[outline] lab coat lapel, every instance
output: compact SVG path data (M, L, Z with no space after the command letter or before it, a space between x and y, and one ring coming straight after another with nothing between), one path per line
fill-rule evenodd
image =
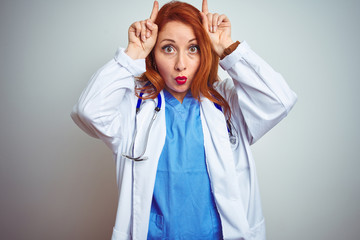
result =
M243 205L237 181L235 165L227 130L225 117L223 113L214 106L213 102L212 102L206 98L202 98L201 105L201 118L204 136L204 145L205 149L207 166L213 192L221 219L225 239L231 239L236 236L238 237L240 232L247 233L250 231L248 223L246 218L247 214Z

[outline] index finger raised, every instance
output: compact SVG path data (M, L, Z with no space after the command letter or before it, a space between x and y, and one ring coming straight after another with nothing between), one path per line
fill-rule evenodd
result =
M206 14L208 13L208 5L207 0L203 0L202 5L202 12Z
M150 20L153 22L154 22L157 16L159 10L159 6L158 1L155 0L154 2L152 11L150 16Z

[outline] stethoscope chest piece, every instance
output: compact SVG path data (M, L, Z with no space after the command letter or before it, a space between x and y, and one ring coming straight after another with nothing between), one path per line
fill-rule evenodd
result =
M229 136L229 140L232 145L235 145L237 142L236 137L234 136Z

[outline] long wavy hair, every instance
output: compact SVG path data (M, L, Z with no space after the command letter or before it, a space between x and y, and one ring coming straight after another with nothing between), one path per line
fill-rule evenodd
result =
M178 21L190 26L193 28L200 50L200 64L197 72L191 84L191 92L193 97L200 101L201 94L202 95L211 101L222 106L224 112L228 119L230 119L231 111L228 103L214 88L214 83L219 81L218 75L218 70L219 58L213 49L210 39L202 24L200 12L198 9L191 5L183 2L176 1L172 1L162 6L154 23L158 25L158 32L160 32L165 24L171 21ZM141 83L136 89L136 95L139 97L140 92L144 92L143 99L154 99L166 85L156 68L154 53L154 48L146 58L146 72L137 80Z

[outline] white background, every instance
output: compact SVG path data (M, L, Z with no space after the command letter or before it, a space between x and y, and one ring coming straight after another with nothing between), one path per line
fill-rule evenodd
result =
M90 77L100 67L112 58L118 46L126 47L128 26L134 21L150 17L152 0L133 1L107 0L98 1L2 0L0 6L0 239L88 239L110 239L115 217L117 194L114 165L111 152L99 141L84 134L71 120L69 114ZM232 36L234 40L246 40L254 50L282 74L299 97L298 101L290 115L257 143L253 147L259 177L264 213L267 223L267 234L269 240L332 239L358 239L360 235L360 196L359 111L360 1L310 0L295 1L287 0L225 0L219 1L209 0L210 11L227 14L232 23ZM189 2L199 8L202 4L199 0Z

